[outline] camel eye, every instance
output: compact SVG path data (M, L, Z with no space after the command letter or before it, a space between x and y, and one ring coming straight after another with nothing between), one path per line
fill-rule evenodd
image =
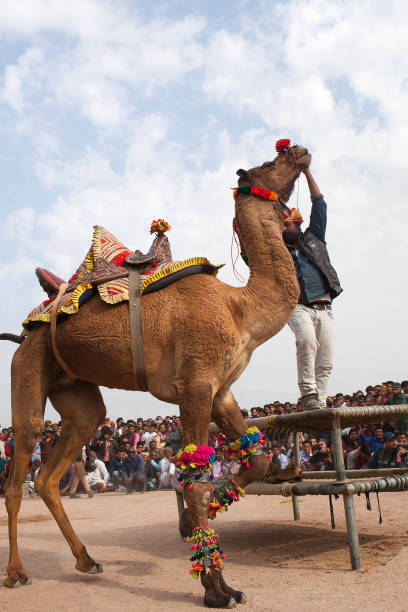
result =
M264 167L271 169L274 167L274 162L269 162L265 164L264 163Z

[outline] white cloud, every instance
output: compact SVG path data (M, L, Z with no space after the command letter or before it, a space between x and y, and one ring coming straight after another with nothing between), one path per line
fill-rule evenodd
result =
M230 187L236 183L235 170L272 158L275 139L287 136L309 147L313 154L312 168L329 204L328 246L346 291L337 304L338 345L331 390L350 390L383 378L407 377L402 352L395 348L406 344L405 303L408 297L404 279L405 235L395 224L405 213L406 144L408 135L405 117L408 100L405 48L408 11L406 2L350 2L311 2L256 3L257 28L249 20L245 9L231 25L225 20L219 29L207 15L145 19L130 3L45 1L2 1L0 32L23 48L4 65L0 103L15 113L15 122L6 126L13 139L22 138L14 151L16 177L21 172L20 158L28 159L38 176L38 193L30 203L29 193L4 214L2 232L7 248L2 274L9 281L3 287L4 322L15 325L43 297L34 277L34 266L42 265L67 278L89 247L92 224L103 224L132 248L149 248L149 223L157 215L168 219L173 227L170 237L176 259L205 254L216 263L229 262L233 205ZM293 337L286 330L256 353L249 369L234 386L243 405L296 396ZM306 216L310 206L305 181L300 182L299 205ZM219 274L222 280L235 284L230 265ZM42 203L42 195L52 199L50 206Z

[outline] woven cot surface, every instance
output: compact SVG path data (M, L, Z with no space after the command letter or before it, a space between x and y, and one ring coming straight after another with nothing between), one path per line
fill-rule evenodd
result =
M92 289L93 285L89 281L93 276L98 274L98 265L101 261L110 265L110 270L115 265L120 273L122 269L126 274L126 269L122 267L127 256L134 254L110 232L101 226L94 226L92 245L75 273L68 282L69 286L58 307L57 315L62 314L70 315L75 313L79 310L81 296L88 290ZM221 266L214 266L205 257L196 257L181 261L165 261L154 265L141 276L141 295L155 284L172 275L177 279L176 273L185 270L188 276L188 269L197 269L197 266L202 266L206 272L216 275ZM128 277L124 276L97 285L98 294L104 302L111 304L116 304L122 301L129 300L129 286ZM46 300L31 311L23 322L24 329L29 330L33 323L49 323L51 319L51 311L55 298Z

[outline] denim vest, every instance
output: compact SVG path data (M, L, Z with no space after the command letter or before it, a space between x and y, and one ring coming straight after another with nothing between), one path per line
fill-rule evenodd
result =
M309 304L326 293L330 293L332 299L338 296L342 291L337 274L330 261L325 241L325 234L327 222L327 205L321 195L320 197L312 199L312 208L309 226L304 233L300 233L298 255L291 245L286 245L293 259L301 291L299 304Z

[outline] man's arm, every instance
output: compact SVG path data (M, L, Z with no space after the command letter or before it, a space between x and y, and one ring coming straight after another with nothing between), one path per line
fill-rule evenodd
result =
M312 202L312 206L309 229L317 238L325 242L325 237L327 222L327 205L324 200L319 188L310 171L309 167L306 167L301 169L307 181Z
M308 185L311 199L321 198L323 196L322 195L319 188L310 171L310 167L305 167L302 171L306 178Z

